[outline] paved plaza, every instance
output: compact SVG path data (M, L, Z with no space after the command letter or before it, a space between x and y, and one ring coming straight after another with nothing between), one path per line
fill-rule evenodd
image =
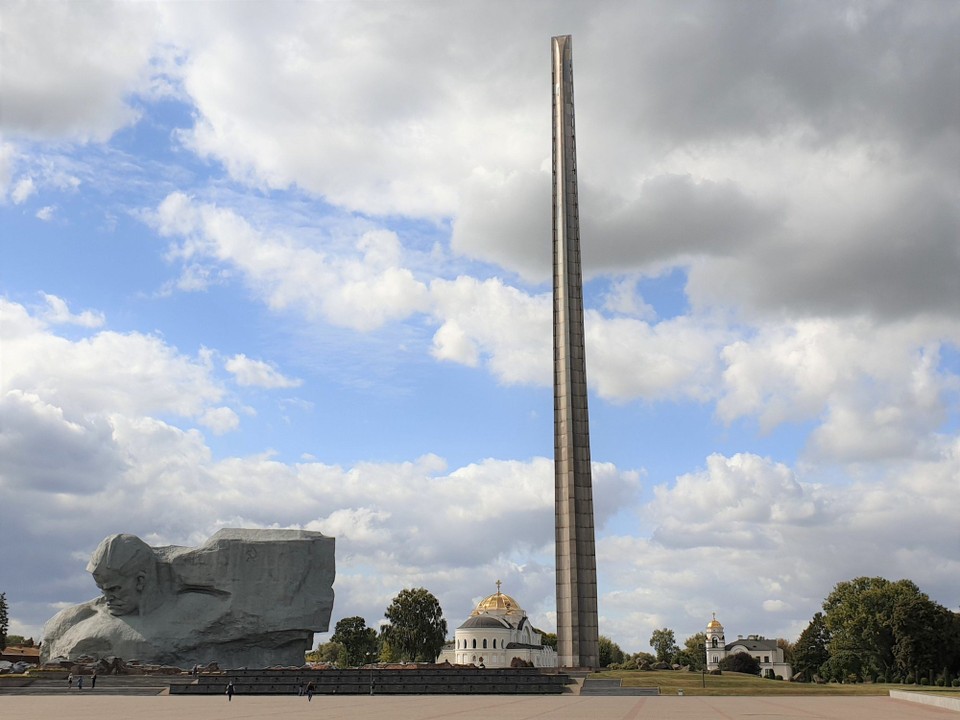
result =
M305 697L269 696L237 696L229 703L226 697L112 696L73 692L67 695L0 696L0 716L6 720L193 720L261 719L374 720L440 720L446 718L460 720L680 720L959 720L960 712L883 697L709 697L455 696L316 696L309 702Z

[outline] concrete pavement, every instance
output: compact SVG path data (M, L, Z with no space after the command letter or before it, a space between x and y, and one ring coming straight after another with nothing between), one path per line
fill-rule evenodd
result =
M235 696L231 703L225 696L190 697L162 696L99 696L94 692L71 693L37 696L0 696L0 718L15 720L192 720L280 719L287 720L369 720L387 718L391 720L490 720L710 720L959 720L960 712L884 697L594 697L570 696L316 696L309 703L305 696Z

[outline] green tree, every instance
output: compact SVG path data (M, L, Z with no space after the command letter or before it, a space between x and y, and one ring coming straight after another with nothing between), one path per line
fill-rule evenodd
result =
M600 667L606 667L613 663L622 663L624 660L624 654L620 647L607 636L600 635L598 640L599 660Z
M794 660L794 643L784 638L777 638L776 642L778 647L783 653L784 662L792 665Z
M650 639L650 645L654 649L657 661L662 662L671 662L679 651L679 647L677 646L673 630L666 628L654 630Z
M676 662L684 666L688 666L693 670L702 670L705 665L705 650L706 636L705 632L699 632L685 639L683 649L681 649L676 657Z
M918 675L922 672L928 672L939 665L941 657L940 640L947 632L940 607L923 595L900 599L894 606L892 613L892 627L895 640L893 652L897 672L903 675L911 671Z
M793 649L794 657L793 672L802 672L807 681L812 680L813 676L819 673L821 668L828 660L830 656L828 648L830 635L825 622L823 613L816 612L807 627L800 635Z
M340 643L332 641L319 644L315 650L306 653L306 660L310 662L337 663L343 650L343 646Z
M534 627L534 632L539 632L541 636L541 641L544 646L552 647L556 651L558 642L556 633L546 633Z
M365 664L378 654L377 641L377 634L375 630L366 626L365 619L359 616L344 618L337 622L334 633L330 640L340 643L343 647L343 652L338 664L343 667L355 667Z
M9 628L8 606L5 593L0 593L0 649L7 647L7 632Z
M444 644L448 626L442 615L442 610L436 597L424 588L403 589L393 600L384 615L390 623L382 628L382 635L390 644L401 660L428 662L435 661Z
M739 652L732 655L729 655L721 659L719 664L722 671L726 671L743 673L755 675L759 675L760 669L760 663L758 659L745 652Z
M916 585L908 580L892 582L880 577L860 577L849 581L838 583L823 604L826 625L831 635L830 646L831 664L844 678L850 675L864 676L872 674L889 675L894 668L896 661L894 653L896 643L893 622L895 604L922 595Z

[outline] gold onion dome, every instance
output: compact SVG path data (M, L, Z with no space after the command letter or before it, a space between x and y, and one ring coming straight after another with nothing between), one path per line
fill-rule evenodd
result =
M498 589L496 593L487 597L480 601L470 615L475 616L483 614L489 614L522 615L523 611L515 599L499 590L501 584L499 580L497 583Z
M713 618L707 625L707 629L710 630L718 629L722 629L722 624L716 619L715 612Z

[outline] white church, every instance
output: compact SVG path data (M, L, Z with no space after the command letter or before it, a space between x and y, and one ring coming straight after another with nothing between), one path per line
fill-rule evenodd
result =
M500 591L501 582L497 581L497 592L480 601L467 620L456 629L453 646L446 646L436 661L455 664L483 666L489 668L509 667L515 658L531 663L536 667L558 667L558 654L553 648L543 645L541 635L531 626L526 613L512 597Z
M752 634L746 638L740 637L735 641L726 644L723 627L714 614L712 620L706 625L706 658L708 671L718 669L721 659L740 652L744 652L759 660L761 677L765 675L769 669L775 676L779 676L788 681L793 675L791 665L785 662L783 650L777 646L776 640L770 640Z

